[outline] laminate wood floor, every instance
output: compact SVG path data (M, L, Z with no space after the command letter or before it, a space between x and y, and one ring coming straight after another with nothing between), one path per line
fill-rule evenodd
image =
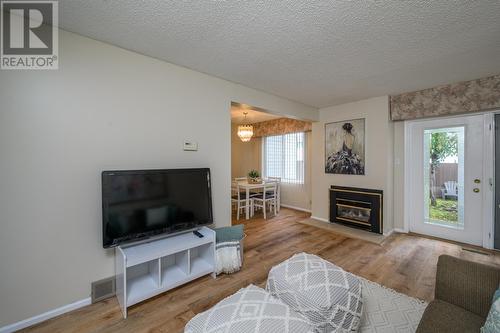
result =
M271 267L298 252L304 251L318 255L340 266L346 270L408 295L429 301L433 298L434 282L437 260L439 255L448 254L475 261L500 265L500 255L496 254L485 255L462 250L461 245L405 234L393 234L380 245L339 235L323 229L298 223L298 220L308 218L309 214L283 208L278 216L265 220L259 216L247 221L233 221L233 223L244 223L246 232L244 263L243 269L236 274L219 276L216 280L207 276L129 308L129 317L124 321L115 298L94 304L66 314L29 328L26 332L182 332L185 325L195 314L206 310L219 301L251 283L263 286Z

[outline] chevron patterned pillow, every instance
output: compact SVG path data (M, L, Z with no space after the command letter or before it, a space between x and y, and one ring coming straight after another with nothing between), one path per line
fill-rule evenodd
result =
M317 332L352 332L358 329L362 312L362 287L358 278L335 265L317 256L305 253L300 253L272 268L268 277L266 289L293 309L307 317Z
M263 289L250 285L216 304L215 306L208 310L197 315L188 322L184 331L186 333L214 333L227 332L250 333L312 333L313 331L307 319L302 316Z

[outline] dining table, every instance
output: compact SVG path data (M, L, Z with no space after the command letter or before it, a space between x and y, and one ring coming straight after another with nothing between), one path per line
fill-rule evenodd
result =
M248 220L250 217L250 191L252 190L256 191L260 190L264 190L265 183L266 182L262 181L255 183L250 182L247 180L238 180L237 182L240 188L244 189L245 191L245 209L246 219ZM277 195L278 199L281 196ZM280 203L278 203L279 207Z

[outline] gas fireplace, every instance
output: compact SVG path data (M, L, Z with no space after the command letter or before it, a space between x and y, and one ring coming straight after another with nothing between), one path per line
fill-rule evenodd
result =
M330 222L340 223L346 225L364 229L372 232L381 234L383 231L383 191L379 190L356 188L349 187L331 186L330 191Z

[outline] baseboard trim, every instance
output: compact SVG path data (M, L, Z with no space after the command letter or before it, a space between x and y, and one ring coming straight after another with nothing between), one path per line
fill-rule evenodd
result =
M382 234L386 237L387 237L393 234L394 231L395 233L395 229L391 229L391 230Z
M403 230L405 229L398 228L394 228L393 231L399 233L408 233L408 231Z
M283 207L296 210L305 212L310 213L311 213L311 210L310 210L303 208L290 205L282 204L279 205L282 207Z
M311 216L311 219L313 219L324 222L330 223L331 222L327 219L314 216Z
M9 333L17 331L34 325L55 317L63 314L83 307L91 304L91 298L89 297L63 306L49 311L35 316L0 328L0 333Z

